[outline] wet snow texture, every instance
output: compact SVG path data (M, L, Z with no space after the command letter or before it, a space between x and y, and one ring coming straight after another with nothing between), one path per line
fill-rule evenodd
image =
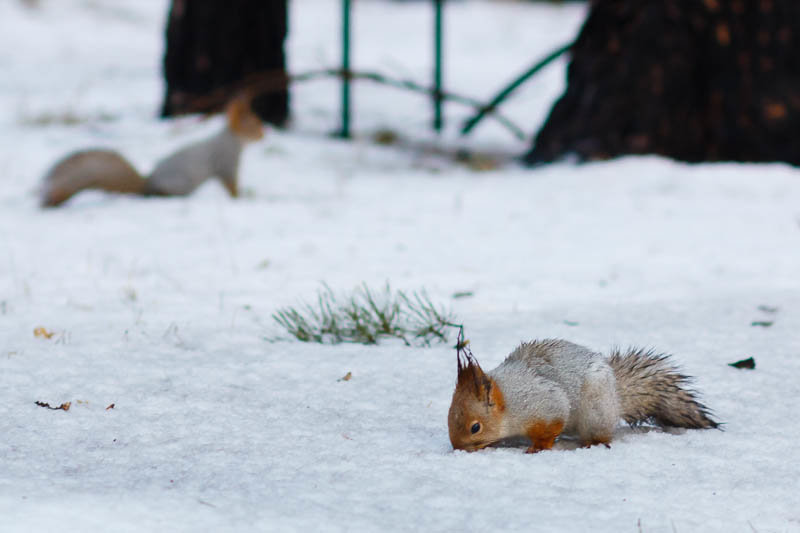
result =
M796 411L800 370L800 189L797 170L779 165L688 166L652 157L580 166L561 164L534 171L510 165L479 174L446 158L405 146L376 147L362 139L346 144L323 136L337 126L337 85L328 81L305 84L293 91L294 127L248 149L242 164L243 199L233 201L213 182L188 199L142 199L86 193L62 209L40 211L33 190L53 160L78 146L115 146L145 171L169 150L220 127L191 117L168 123L155 120L161 94L159 72L165 0L44 0L32 11L15 1L0 3L0 207L0 531L73 531L799 531ZM525 455L521 447L453 454L447 438L446 414L456 374L453 348L325 346L263 340L277 333L269 316L277 307L312 297L321 280L342 291L364 281L378 287L387 280L400 289L426 288L434 299L450 306L466 324L473 351L487 369L496 365L522 339L559 336L602 350L634 343L673 353L725 425L725 431L637 432L620 429L612 446ZM447 85L483 99L536 58L575 35L585 7L468 1L448 5ZM363 0L356 3L355 64L425 81L430 73L430 5ZM418 96L363 84L355 89L356 130L365 136L381 128L395 128L406 139L429 139L430 104ZM288 52L294 72L336 64L338 1L294 0ZM504 110L532 132L563 86L563 61L521 90ZM527 146L488 121L468 144L495 152L522 153ZM457 147L456 122L467 110L448 105L450 127L441 145ZM73 402L68 413L37 408L36 401ZM735 370L726 364L752 355L756 371ZM56 333L51 340L33 337L38 325ZM472 298L451 299L457 291L472 291ZM775 322L771 327L752 327L758 319Z

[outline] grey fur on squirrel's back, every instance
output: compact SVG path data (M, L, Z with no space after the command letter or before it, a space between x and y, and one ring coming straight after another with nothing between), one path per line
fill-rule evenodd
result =
M642 349L631 348L626 351L613 350L607 361L615 373L623 420L632 425L644 422L650 422L663 426L690 428L716 428L720 425L711 418L708 408L698 401L696 392L686 387L692 379L682 374L671 362L669 356Z
M558 384L568 396L571 405L577 405L582 387L590 370L598 365L606 366L604 356L585 347L562 339L545 339L521 343L494 372L499 374L504 381L512 379L514 375L522 376L532 373L536 376Z
M531 418L564 421L563 434L576 435L586 442L610 440L611 435L621 416L613 371L603 355L587 348L562 339L546 339L522 343L495 369L489 373L497 382L505 397L508 425L521 428L531 423Z
M158 162L144 186L144 193L150 195L161 195L180 196L190 194L209 178L213 176L217 177L225 183L235 183L240 155L245 143L228 129L224 128L218 134L185 147Z
M631 425L648 422L663 426L691 428L716 428L719 424L711 418L708 408L698 401L696 392L686 387L692 379L680 373L667 356L646 350L632 348L624 352L615 350L607 357L580 345L560 339L546 339L523 343L514 350L499 367L490 373L522 396L526 396L525 388L533 386L533 381L541 379L557 384L566 394L572 409L579 403L582 386L588 378L599 375L604 367L609 367L613 373L619 405L619 416Z

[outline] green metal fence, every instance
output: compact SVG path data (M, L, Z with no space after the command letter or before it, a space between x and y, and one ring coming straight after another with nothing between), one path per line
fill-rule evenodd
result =
M434 48L433 53L434 59L433 82L432 87L428 90L418 84L408 81L394 81L375 73L359 74L352 72L350 63L351 43L352 0L342 0L342 61L340 73L341 79L341 128L338 134L345 139L351 137L351 83L354 78L368 79L412 90L421 90L430 93L433 107L432 128L440 133L444 126L443 102L448 98L475 106L476 113L463 124L461 131L461 135L467 135L489 114L493 114L519 138L523 133L513 123L497 114L498 107L520 86L553 61L571 49L571 43L558 48L537 62L526 71L501 88L488 104L475 104L475 100L451 94L443 90L443 28L445 0L432 0L434 15ZM310 73L309 79L316 73Z

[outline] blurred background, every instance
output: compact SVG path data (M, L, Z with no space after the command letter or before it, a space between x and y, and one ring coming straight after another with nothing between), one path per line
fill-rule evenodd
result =
M796 531L797 425L793 424L800 372L800 188L797 180L800 55L796 54L800 3L795 0L608 0L549 2L498 0L0 0L0 531L317 531L320 525L343 531L566 531ZM332 294L347 305L365 294L396 296L389 285L464 325L471 349L486 368L494 368L521 340L561 337L603 352L633 344L672 353L725 425L725 432L625 432L611 446L528 456L516 448L453 454L445 425L456 371L453 328L429 345L363 335L356 340L288 331L280 317L312 318ZM40 208L42 177L64 155L87 148L116 149L146 176L163 156L219 133L226 120L215 112L242 89L258 93L255 103L269 131L241 152L238 198L211 179L187 197L146 197L85 190L57 209ZM728 364L753 358L755 369L739 369Z

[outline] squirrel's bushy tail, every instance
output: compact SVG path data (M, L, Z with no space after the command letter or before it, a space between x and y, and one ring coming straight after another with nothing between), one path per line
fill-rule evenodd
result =
M143 194L146 180L135 170L135 168L116 152L108 150L86 150L71 154L54 165L45 178L41 198L41 205L45 207L51 207L60 205L79 191L87 189L99 189L114 192Z
M670 360L668 355L658 354L647 350L631 348L625 352L614 350L607 361L615 373L623 420L632 425L644 422L650 422L663 426L690 428L716 428L720 424L712 419L708 408L698 401L696 392L686 387L692 379L680 373Z

